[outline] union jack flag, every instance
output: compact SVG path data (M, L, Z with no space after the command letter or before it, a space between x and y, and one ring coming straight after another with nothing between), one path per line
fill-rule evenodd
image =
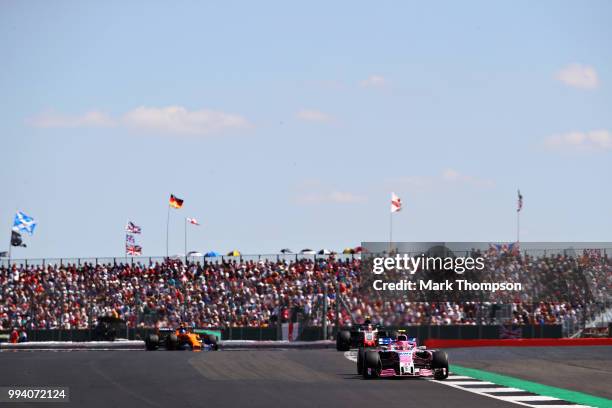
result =
M127 255L138 256L142 255L142 247L138 245L126 245L126 253Z
M137 225L130 221L129 220L126 226L126 231L133 234L140 234L141 232L141 227L137 226Z

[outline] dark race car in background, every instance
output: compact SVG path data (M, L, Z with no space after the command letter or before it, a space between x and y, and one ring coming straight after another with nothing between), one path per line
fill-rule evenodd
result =
M367 379L383 377L432 377L437 380L445 380L448 376L448 360L447 355L444 351L428 349L424 346L418 346L415 338L409 338L403 334L399 334L396 339L374 349L359 348L357 359L357 373Z
M388 342L395 339L397 335L397 331L388 330L384 330L372 324L363 324L356 326L350 330L342 330L337 333L336 340L336 349L339 351L348 351L352 348L364 348L375 347L386 344Z
M97 318L97 323L92 334L92 340L97 341L115 341L117 337L121 337L122 336L127 337L127 325L125 320L112 316L101 316Z

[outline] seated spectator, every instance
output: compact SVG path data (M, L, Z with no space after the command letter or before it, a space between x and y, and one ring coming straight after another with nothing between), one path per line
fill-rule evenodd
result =
M19 335L17 328L14 328L10 335L9 342L14 344L18 343Z

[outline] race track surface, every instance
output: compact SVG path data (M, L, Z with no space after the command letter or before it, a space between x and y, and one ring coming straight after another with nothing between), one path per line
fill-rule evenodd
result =
M135 351L13 352L5 351L0 353L0 386L34 386L53 385L70 387L71 403L4 404L17 407L109 407L246 407L343 407L360 408L383 407L387 408L412 406L421 408L458 407L518 407L510 403L420 379L362 380L355 372L355 364L345 358L343 354L332 350L251 350L210 352L160 351L155 352Z
M492 347L474 348L460 348L447 350L451 364L480 369L566 389L577 391L606 398L612 399L612 346L566 347L512 347L496 348Z

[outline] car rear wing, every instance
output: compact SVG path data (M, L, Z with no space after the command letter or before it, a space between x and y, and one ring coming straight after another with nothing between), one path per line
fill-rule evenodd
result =
M378 344L382 346L382 345L386 345L385 346L390 344L395 340L389 337L379 337L378 340Z
M175 329L167 327L161 327L163 328L158 328L159 333L170 333L175 332Z

